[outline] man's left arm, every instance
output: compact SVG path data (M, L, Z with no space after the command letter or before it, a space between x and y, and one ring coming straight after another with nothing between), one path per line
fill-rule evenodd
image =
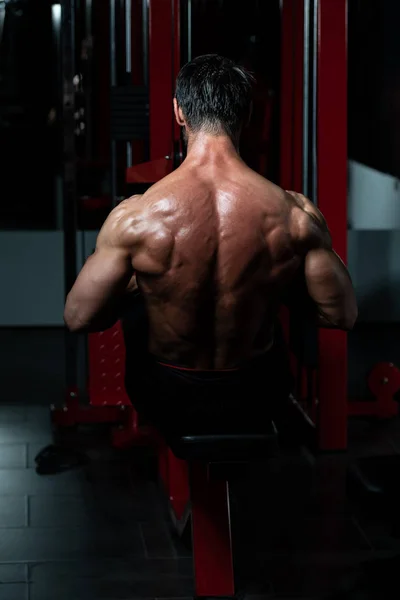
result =
M110 214L98 236L95 253L89 257L78 276L76 281L67 297L64 313L64 320L69 329L74 332L85 331L101 331L110 327L120 318L124 300L133 288L134 274L132 263L132 245L135 241L130 238L130 245L124 244L124 233L118 225L124 217L125 207L119 206Z

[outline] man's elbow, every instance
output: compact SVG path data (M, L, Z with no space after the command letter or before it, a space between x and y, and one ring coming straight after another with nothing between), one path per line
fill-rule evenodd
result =
M346 307L342 314L336 319L334 319L334 324L338 330L339 329L348 332L352 331L356 323L358 316L358 308L355 302L350 305Z
M318 325L323 328L331 328L341 330L348 332L353 329L358 317L358 306L354 298L354 301L346 303L339 308L327 310L319 307L318 314Z
M70 306L67 299L66 305L65 306L63 318L64 318L64 322L70 332L75 333L83 332L87 330L87 326L83 320L79 317L79 313L77 310Z
M344 315L344 326L343 328L347 331L351 331L354 327L358 317L358 306L354 290L352 290L352 294L348 297L345 308Z
M356 305L355 307L348 311L346 315L345 314L338 325L338 328L348 332L352 331L354 327L358 317L358 309Z
M76 321L72 320L68 320L64 318L64 321L68 329L71 333L81 333L87 331L87 328L83 325Z

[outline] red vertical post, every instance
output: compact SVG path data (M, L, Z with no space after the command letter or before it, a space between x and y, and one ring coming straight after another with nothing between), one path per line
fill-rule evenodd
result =
M207 463L196 462L190 465L190 479L192 514L192 526L193 554L197 597L229 597L235 594L229 503L228 481L209 479L209 469Z
M110 128L103 124L109 122L110 108L110 84L109 80L110 64L110 29L109 24L110 4L109 0L102 1L95 0L92 11L93 17L93 32L94 42L93 65L93 92L96 100L93 104L93 128L95 136L93 147L95 160L103 161L108 164L110 159Z
M155 160L172 154L172 103L173 99L172 76L172 68L174 55L172 23L173 7L172 0L149 0L149 75L150 97L150 160Z
M294 0L284 0L282 6L281 76L280 111L281 118L280 127L280 185L285 189L291 189L293 180L292 176L293 150L292 152L293 124L294 64L293 31L294 15Z
M325 216L331 232L334 248L345 262L347 257L347 11L347 0L321 0L319 4L318 35L318 79L317 96L318 100L317 123L318 142L317 147L318 206ZM347 443L347 336L344 332L332 330L320 330L319 341L319 418L318 426L319 444L320 450L335 450L346 449Z
M293 65L294 93L293 100L294 104L293 111L293 183L292 190L297 191L302 190L303 184L303 115L304 94L303 92L304 78L304 0L294 0L293 49L294 47L294 61Z
M131 0L131 20L130 24L131 30L131 81L133 85L141 86L144 85L145 79L143 53L143 36L147 34L143 29L143 4L142 0ZM132 165L142 163L145 159L145 141L136 139L131 141L132 157Z
M300 191L302 184L303 123L303 57L304 35L304 0L284 0L282 7L281 77L281 129L280 184L284 189Z
M174 511L175 516L179 521L182 517L190 498L188 465L187 461L179 459L175 456L170 448L167 449L168 473L168 490L170 503Z
M173 18L173 49L172 90L174 95L175 89L175 82L181 66L181 48L180 41L181 35L180 27L181 29L180 8L180 0L173 0L174 5ZM180 136L180 127L177 123L173 115L172 114L173 122L173 136L174 140L179 140Z
M281 97L280 101L281 115L280 142L281 146L280 155L280 184L283 189L297 191L302 191L303 143L303 122L304 38L304 0L283 0L282 9L281 58ZM298 374L298 367L296 358L290 354L292 372L300 376L296 386L303 391L304 383L304 368ZM289 315L287 310L281 310L281 319L287 342L289 339Z

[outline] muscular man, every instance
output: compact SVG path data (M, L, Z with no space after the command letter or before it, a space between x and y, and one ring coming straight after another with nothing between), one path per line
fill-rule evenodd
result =
M239 138L251 112L252 80L247 72L229 60L215 55L201 56L182 68L177 80L174 107L177 122L184 129L188 156L179 168L149 189L143 196L127 199L112 211L99 234L95 254L88 259L68 296L65 309L65 322L72 331L96 331L114 322L121 313L121 305L129 303L136 282L145 303L149 326L147 368L136 369L136 379L148 372L147 384L141 387L143 411L158 396L158 411L167 403L170 416L172 401L181 408L195 405L198 417L206 404L232 405L234 392L241 394L245 401L265 406L269 391L279 386L274 355L274 325L280 305L288 296L296 303L296 280L303 279L315 310L315 318L320 326L351 330L357 317L357 306L351 281L345 266L333 250L330 235L324 218L314 205L300 194L284 191L246 166L239 154ZM135 365L128 365L127 370L135 371Z

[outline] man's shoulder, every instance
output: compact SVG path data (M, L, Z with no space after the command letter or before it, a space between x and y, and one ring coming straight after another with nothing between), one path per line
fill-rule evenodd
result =
M165 226L163 222L152 208L155 199L151 197L146 199L146 194L141 195L135 195L124 200L117 205L111 212L106 220L100 233L101 239L111 246L130 246L146 242L149 238L160 241L164 240L168 237Z
M290 211L290 229L293 240L302 249L307 252L309 249L317 247L327 247L331 245L331 239L328 227L324 217L315 205L303 194L291 191L285 191L291 204Z

